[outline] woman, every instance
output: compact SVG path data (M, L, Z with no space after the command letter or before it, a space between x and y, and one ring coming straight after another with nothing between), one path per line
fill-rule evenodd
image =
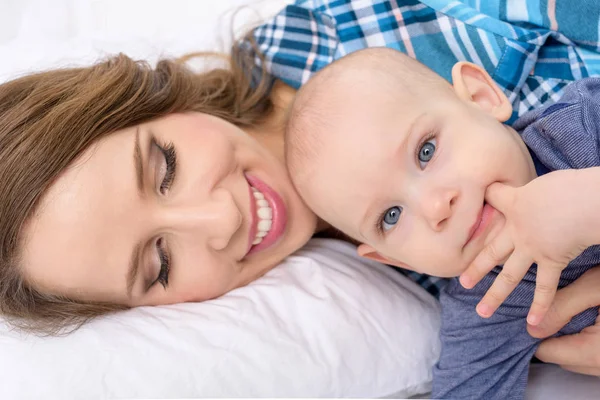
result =
M316 218L304 205L288 180L283 161L283 118L295 91L277 80L273 86L262 68L295 87L333 59L369 45L386 45L406 52L445 75L447 64L461 58L482 63L511 96L517 114L550 100L570 80L593 73L593 64L573 53L572 41L547 29L531 30L508 28L502 22L459 4L446 8L447 2L385 1L365 2L298 1L299 5L289 6L280 15L253 32L259 47L254 53L246 40L233 49L231 68L195 75L176 63L162 61L155 70L121 56L90 68L56 71L30 76L0 86L0 170L5 179L0 199L0 311L29 328L50 331L120 308L210 299L256 279L302 245L318 230ZM534 63L538 60L564 59L553 68L548 62ZM580 46L594 47L589 37L582 37ZM552 48L542 45L552 35Z
M121 56L89 68L53 71L25 77L0 86L0 170L6 173L4 189L0 195L1 297L2 314L24 320L30 328L51 330L118 308L211 299L256 279L302 245L315 233L316 219L296 194L283 167L282 113L290 95L278 85L269 98L266 79L252 91L246 73L246 62L238 57L230 70L217 70L197 76L179 64L163 60L156 69Z

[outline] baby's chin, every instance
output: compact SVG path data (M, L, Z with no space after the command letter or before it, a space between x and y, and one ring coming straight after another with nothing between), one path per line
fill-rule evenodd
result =
M464 271L468 268L470 261L468 263L464 261L453 262L449 260L443 261L445 267L442 269L439 268L439 265L435 267L434 266L422 268L405 267L408 269L413 271L417 273L424 274L436 277L445 278L452 278L460 276Z

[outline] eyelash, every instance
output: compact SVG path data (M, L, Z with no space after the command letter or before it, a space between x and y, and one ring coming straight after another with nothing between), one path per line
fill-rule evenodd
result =
M430 132L421 139L415 149L414 158L418 164L419 162L419 153L423 145L429 141L430 141L436 137L435 132ZM385 232L382 226L384 221L385 216L390 208L386 208L383 212L382 211L375 220L375 231L380 235L384 235Z
M165 290L168 286L168 283L170 267L170 257L168 252L164 249L163 244L163 239L161 238L157 240L156 246L158 251L160 262L160 271L158 276L155 282L160 283Z
M382 236L386 233L385 232L382 226L384 221L385 216L389 209L390 208L386 209L381 213L379 215L375 220L375 231L376 231L378 235Z
M159 189L161 194L165 194L165 192L169 189L173 182L175 177L177 162L176 163L177 157L176 152L173 143L168 143L164 145L157 145L162 153L165 159L167 168L165 173L165 177L161 183Z

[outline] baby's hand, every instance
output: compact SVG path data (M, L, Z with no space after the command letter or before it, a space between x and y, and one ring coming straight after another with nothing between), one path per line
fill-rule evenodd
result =
M585 219L579 206L582 199L581 194L571 186L576 170L562 170L552 172L542 176L521 187L517 188L498 183L490 185L485 196L488 203L504 214L506 221L502 231L482 251L460 277L461 284L466 288L471 288L496 266L507 260L497 278L477 307L478 314L485 318L490 317L514 289L534 262L538 265L533 303L526 321L533 326L539 324L550 307L557 289L561 273L568 263L589 246L582 232Z

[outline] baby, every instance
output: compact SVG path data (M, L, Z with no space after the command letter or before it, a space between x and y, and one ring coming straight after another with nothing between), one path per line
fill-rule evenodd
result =
M455 277L442 292L442 354L434 370L433 398L523 399L530 361L541 341L527 334L526 323L539 324L558 287L566 286L600 261L600 217L597 211L600 206L600 178L600 79L586 79L569 85L558 103L526 114L511 127L504 124L513 114L510 102L483 68L461 61L452 68L453 86L418 62L397 51L379 48L352 53L319 72L299 91L289 115L285 157L294 182L307 204L324 220L361 243L358 250L362 256L415 271L443 277ZM576 333L594 324L599 311L595 307L578 315L556 335Z

